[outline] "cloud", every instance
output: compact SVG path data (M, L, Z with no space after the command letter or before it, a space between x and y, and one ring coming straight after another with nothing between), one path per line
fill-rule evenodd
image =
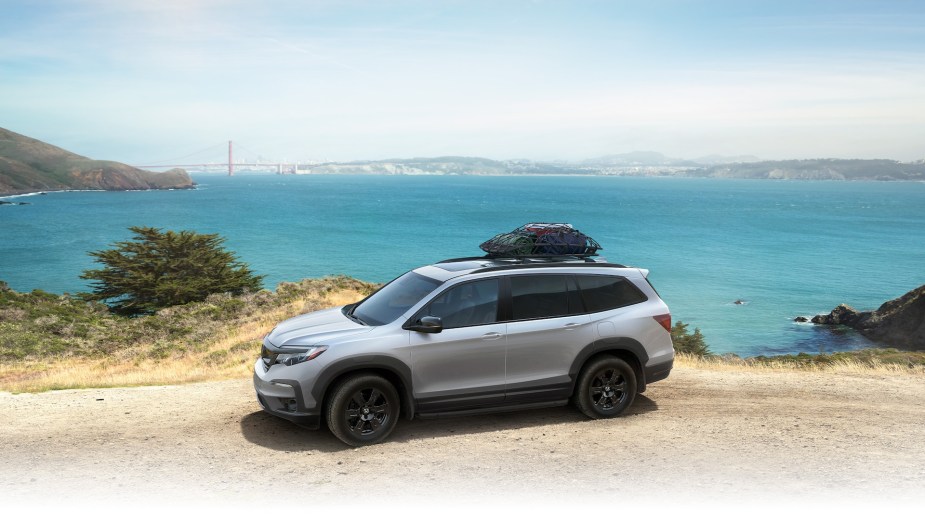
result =
M11 129L40 127L45 135L61 134L65 147L77 126L95 156L121 157L124 151L164 146L140 157L163 157L228 139L246 139L263 155L310 155L343 158L448 153L579 158L641 147L700 156L736 145L756 147L779 156L813 147L839 156L859 150L855 143L839 149L837 143L862 135L868 153L914 158L922 154L910 136L925 133L925 48L916 40L915 17L877 17L869 31L859 24L860 14L834 19L803 13L787 16L746 16L729 12L696 14L701 19L649 15L635 7L550 5L486 4L376 3L194 1L138 2L90 0L43 4L13 3L24 23L0 22L0 112ZM900 36L889 34L889 27L899 27Z

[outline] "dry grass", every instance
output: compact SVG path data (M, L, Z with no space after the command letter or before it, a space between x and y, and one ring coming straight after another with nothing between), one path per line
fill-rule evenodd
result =
M363 299L373 285L349 286L343 287L325 287L308 291L282 305L269 308L231 324L219 334L209 338L194 348L179 348L160 355L158 342L143 342L116 351L105 357L64 356L0 361L0 390L16 393L63 389L159 385L168 385L246 377L253 372L253 365L259 355L261 340L279 321L306 312L348 304Z
M741 372L757 371L764 372L783 372L806 371L851 374L906 374L925 375L925 365L908 363L885 362L878 359L864 360L845 358L833 359L823 363L796 363L789 359L770 359L741 358L729 356L717 356L699 357L687 354L677 354L675 364L682 366L697 369L718 371Z

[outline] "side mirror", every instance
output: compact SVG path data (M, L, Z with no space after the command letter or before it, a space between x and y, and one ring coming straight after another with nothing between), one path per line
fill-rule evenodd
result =
M440 317L424 316L414 323L406 327L409 330L425 333L440 333L443 329L442 321Z

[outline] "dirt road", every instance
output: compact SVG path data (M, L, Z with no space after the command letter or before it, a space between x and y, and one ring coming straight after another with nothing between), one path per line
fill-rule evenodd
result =
M621 496L626 500L751 500L878 501L925 505L925 377L910 375L708 370L680 367L637 399L626 418L591 422L569 407L465 418L402 421L386 444L357 449L345 447L326 431L307 431L258 410L249 379L168 387L60 391L41 394L0 394L0 506L40 498L44 503L65 504L72 500L129 501L185 500L201 503L271 503L297 497L339 503L362 497L402 497L406 500L533 499L575 501Z

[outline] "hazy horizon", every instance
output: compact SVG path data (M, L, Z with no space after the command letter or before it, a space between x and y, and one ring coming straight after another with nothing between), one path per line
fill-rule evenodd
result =
M166 0L157 3L109 0L6 0L0 20L0 126L86 156L144 165L215 149L232 140L246 153L276 159L341 161L444 156L573 161L650 149L673 158L752 155L767 160L820 158L922 160L925 153L925 4L903 1L648 2L378 2Z

